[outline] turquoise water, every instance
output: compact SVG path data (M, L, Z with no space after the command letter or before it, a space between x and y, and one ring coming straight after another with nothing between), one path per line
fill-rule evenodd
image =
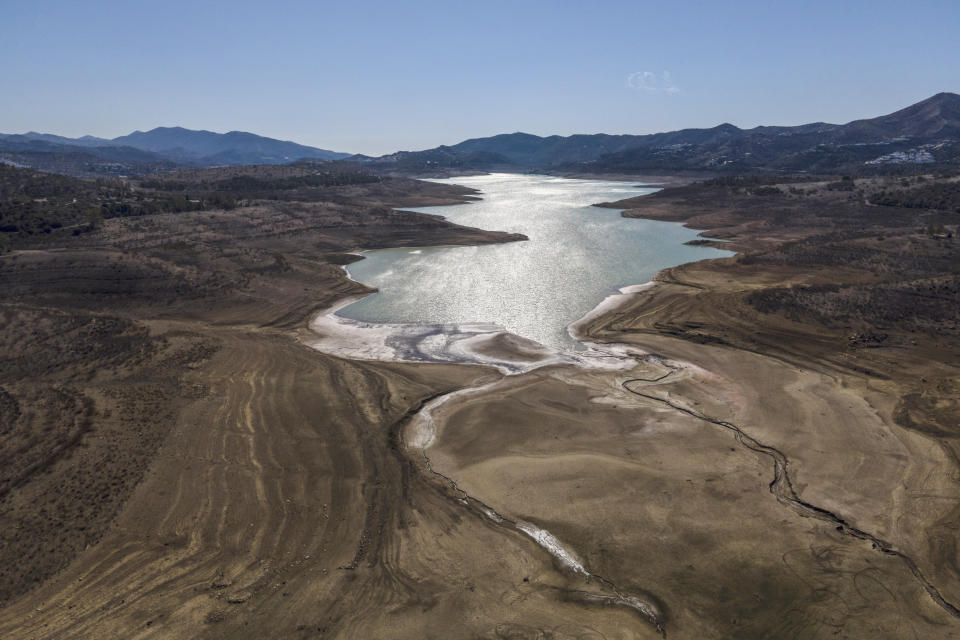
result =
M510 174L497 174L440 180L480 189L483 200L468 204L418 209L443 216L456 223L479 228L524 233L530 241L485 246L385 249L365 253L366 258L347 267L352 278L375 287L380 291L340 310L337 315L362 321L384 323L491 323L548 346L566 349L579 347L565 329L620 287L648 282L658 270L690 261L732 254L707 247L689 247L682 243L697 237L697 232L675 223L623 218L617 210L589 206L595 203L616 200L652 192L631 183Z

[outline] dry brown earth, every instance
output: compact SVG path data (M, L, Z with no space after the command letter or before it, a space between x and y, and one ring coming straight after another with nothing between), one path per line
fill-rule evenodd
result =
M763 313L748 301L750 293L791 283L874 282L879 276L850 261L843 267L736 259L687 265L661 274L659 285L583 327L592 340L627 344L658 356L619 372L552 366L511 378L482 367L346 361L314 352L298 341L308 316L319 307L362 290L338 269L349 249L397 244L503 241L511 238L393 213L385 204L462 197L464 193L373 192L371 187L330 203L302 203L109 221L94 238L68 239L2 257L5 358L0 361L4 472L0 638L640 638L660 636L655 624L628 606L611 606L611 594L649 602L670 638L948 638L960 635L954 604L960 601L957 564L956 346L953 338L891 329L879 348L869 338L877 327L818 325L805 316ZM714 207L702 192L645 200L638 214L692 221L754 253L813 235L819 221L794 216L810 204L798 198L769 216L771 202L732 197ZM571 572L525 534L484 514L484 508L546 529L574 552L593 577ZM462 389L480 389L443 404L432 414L440 429L426 459L403 440L426 404ZM836 220L846 220L845 194L824 193Z

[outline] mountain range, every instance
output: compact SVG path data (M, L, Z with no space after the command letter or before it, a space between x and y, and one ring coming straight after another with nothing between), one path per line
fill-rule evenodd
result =
M446 167L460 169L534 169L596 171L819 171L854 170L858 168L910 164L960 164L960 94L941 93L891 114L840 125L820 122L795 126L760 126L745 130L728 123L712 127L643 135L586 134L542 137L522 132L466 140L455 145L414 152L400 152L377 158L354 156L355 160L386 169L427 170Z
M422 151L403 151L379 157L341 153L237 131L222 134L174 127L162 127L109 139L88 136L69 138L46 133L0 134L0 161L42 170L82 176L143 174L169 171L184 167L288 163L300 160L356 162L376 171L418 174L448 171L531 170L589 172L821 172L899 171L919 164L945 168L960 168L960 94L942 93L890 114L840 125L819 122L795 126L764 126L742 129L726 122L715 127L639 135L584 134L543 137L521 132L467 140Z
M265 164L284 164L304 159L319 160L336 160L346 158L350 155L239 131L224 133L191 130L180 127L160 127L147 131L136 131L128 135L107 139L88 136L69 138L52 134L32 132L24 134L0 134L0 155L7 156L8 161L32 166L39 162L59 160L65 163L72 161L80 167L86 167L90 173L139 173L182 165L193 166L211 166ZM37 154L55 154L46 158Z

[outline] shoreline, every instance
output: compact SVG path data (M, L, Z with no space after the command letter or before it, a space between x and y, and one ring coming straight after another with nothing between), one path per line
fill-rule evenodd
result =
M841 627L848 637L916 635L938 639L956 631L957 620L946 606L960 601L950 550L930 543L955 540L956 452L949 335L926 337L805 323L750 306L755 292L803 293L802 285L841 282L861 272L770 263L780 243L814 232L817 212L831 225L851 208L847 192L752 194L713 183L647 195L623 217L660 217L735 239L737 258L691 262L658 271L651 282L614 289L566 330L601 349L584 362L549 362L550 355L501 331L463 333L452 343L438 330L411 342L446 359L370 360L328 355L309 346L313 318L371 289L348 276L355 247L454 240L482 244L505 236L358 208L350 213L377 224L361 232L341 227L342 209L324 205L316 230L272 208L215 214L226 225L211 239L254 251L224 254L179 244L152 250L171 264L234 265L253 276L236 287L154 314L156 294L130 311L137 325L113 324L121 339L101 340L105 315L89 316L97 331L73 331L44 350L23 351L24 362L48 362L47 374L92 394L95 426L77 449L34 480L71 503L88 504L84 495L54 488L71 469L93 470L96 478L146 471L128 482L132 495L68 565L0 610L0 635L9 637L107 636L149 626L148 637L297 635L302 624L336 637L452 635L537 637L562 628L572 637L592 633L678 639L744 635L743 620L762 635L823 637ZM62 329L65 315L20 303L5 308L19 336ZM950 243L922 236L913 224L885 246L910 245L940 257ZM140 218L107 222L112 242L141 241ZM36 252L13 259L73 275L85 269ZM115 443L141 457L102 460L100 443ZM87 369L68 370L52 358L75 344L71 352ZM176 237L183 216L170 216L152 239ZM897 221L911 212L871 207L869 219ZM32 528L17 551L42 548L44 529ZM280 224L304 232L263 236L263 227ZM157 406L167 409L170 432L158 431ZM114 351L139 334L119 364ZM860 243L885 248L869 230ZM157 345L145 363L138 346ZM836 624L816 635L825 616Z
M672 335L670 327L651 326L634 337L611 333L623 331L612 326L625 323L628 327L639 310L651 306L654 313L663 308L664 301L680 297L691 304L707 286L695 284L689 285L678 274L712 272L707 259L689 262L661 269L650 282L627 286L608 296L582 317L567 325L570 335L588 347L595 346L605 349L607 357L616 357L609 351L622 349L620 356L625 366L616 369L631 369L641 365L640 355L647 364L655 364L668 370L663 375L632 378L629 382L642 382L646 385L669 384L670 388L682 389L678 395L647 395L625 385L625 392L636 395L643 403L663 404L664 410L675 411L735 432L735 439L749 453L766 454L771 451L777 456L776 468L770 491L778 494L778 501L822 515L825 530L834 527L843 534L857 540L873 540L872 554L881 553L903 561L901 567L914 575L916 585L949 616L956 613L945 586L930 579L936 572L908 539L887 539L883 522L869 518L863 506L830 494L831 476L843 477L850 469L828 467L835 462L821 462L799 454L782 441L790 437L774 429L749 426L750 434L743 432L738 424L711 417L693 406L705 401L700 390L691 395L684 389L700 386L710 390L707 396L715 411L730 412L744 392L729 393L753 379L747 372L749 368L778 370L777 356L763 350L745 351L716 339L709 333L700 333L697 323L687 323L699 333ZM451 483L470 500L480 500L480 504L500 505L486 493L476 494L462 474L475 475L452 458L448 452L453 443L443 441L444 419L433 414L452 416L467 408L511 393L515 386L510 380L522 377L508 373L504 378L444 395L430 402L412 417L401 438L408 448L422 453L430 471ZM533 375L535 381L553 378L569 380L591 375L584 363L554 360L511 373ZM904 438L898 427L873 409L870 400L865 411L852 411L866 432L878 428L900 439ZM864 391L847 391L841 387L820 400L820 404L835 412L852 399L860 402L872 396ZM710 350L725 346L734 347L734 352L722 349L731 358L742 362L726 368L712 368L706 363L711 361ZM749 236L737 240L737 250L731 258L708 261L722 272L733 265L753 241ZM827 464L826 477L808 486L810 479L794 490L796 469L818 475L817 468ZM805 376L824 376L812 360L801 359L793 362L791 368ZM508 517L519 521L526 518L525 511L511 512L495 506L498 522ZM816 425L800 422L796 427L810 431L810 437L832 439L834 435L818 432ZM816 404L812 395L800 391L786 394L800 403ZM679 219L672 220L710 234L713 227ZM533 536L535 541L562 564L571 566L548 545ZM664 344L669 357L651 356L661 350L649 351L650 345ZM641 211L624 209L621 213L625 217L645 217ZM480 485L498 495L497 483L488 486L490 479L485 479ZM574 540L568 550L575 555L584 548ZM787 456L780 451L789 452L794 470L787 476ZM679 370L671 364L690 369L689 375L673 376ZM439 445L441 451L429 454L436 459L431 463L426 451ZM766 415L770 407L762 406L750 414ZM909 438L903 445L912 451L919 445ZM539 528L551 540L558 539L551 530ZM870 500L884 502L883 492L874 496ZM855 433L848 436L860 443L863 435ZM566 375L562 365L570 365L575 368ZM774 382L783 374L767 375ZM561 529L558 538L570 540ZM546 368L549 364L559 365L560 369ZM793 497L783 500L781 494ZM709 308L699 307L705 314Z
M375 294L377 290L344 298L312 315L307 324L309 333L299 340L310 348L337 357L385 363L425 364L448 363L465 366L494 367L502 378L442 395L428 403L412 416L400 435L403 446L422 455L429 470L434 473L426 453L438 437L438 427L431 414L441 406L452 406L459 400L490 391L504 380L558 367L573 367L576 371L624 372L650 366L667 368L672 374L686 370L710 376L695 364L656 356L647 351L627 344L592 340L587 330L593 324L615 316L617 311L657 287L657 277L671 269L688 262L658 270L646 283L627 285L606 296L582 316L567 325L567 333L584 347L583 351L562 350L544 346L492 324L382 323L364 322L336 315L338 311L367 296ZM570 565L553 547L527 531L531 538L565 565ZM352 278L347 265L341 266L346 277L366 287L371 286ZM555 540L552 533L542 530L547 538ZM498 342L498 349L490 349L493 342ZM350 253L361 257L366 251ZM581 565L579 571L590 575ZM498 516L494 520L500 523L504 520Z
M581 351L551 347L510 332L500 325L478 322L454 323L399 323L362 321L337 315L338 311L377 291L369 285L353 278L347 265L340 265L347 279L373 290L334 303L312 314L307 323L310 334L304 341L312 348L337 356L384 362L446 362L494 367L506 375L520 374L544 366L555 364L571 364L579 366L595 366L599 359L613 357L610 345L590 341L581 329L604 314L628 303L631 295L651 289L663 272L687 262L659 269L646 283L629 284L606 296L580 317L572 320L565 328L567 334L585 348ZM541 174L545 176L582 180L606 180L600 177L582 177ZM421 245L390 248L415 250L455 245ZM668 177L664 184L687 184L685 179ZM347 253L363 258L370 250L358 250ZM478 198L483 198L483 191L477 191ZM446 220L442 213L432 214ZM589 206L600 206L606 203L594 203ZM641 181L631 177L632 182Z
M348 296L313 314L307 323L308 334L300 338L308 347L329 355L376 362L439 363L494 367L505 375L519 375L546 366L567 364L586 368L618 370L626 367L616 363L605 365L603 361L621 360L626 356L615 353L614 345L592 342L579 333L579 328L628 302L632 296L652 288L656 283L652 281L644 284L627 286L607 296L585 315L568 325L569 334L586 348L581 351L562 350L543 345L508 331L498 325L482 323L451 324L431 323L374 323L355 320L337 315L338 311L377 291Z

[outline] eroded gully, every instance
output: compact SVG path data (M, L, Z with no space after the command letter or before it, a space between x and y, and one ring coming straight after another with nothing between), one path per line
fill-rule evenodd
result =
M899 558L936 604L952 616L960 619L960 608L944 598L937 587L928 580L912 558L881 538L852 525L841 515L800 498L792 484L789 473L789 459L781 450L754 439L737 424L715 418L657 396L632 388L638 383L649 385L661 382L681 370L663 359L649 354L642 356L616 354L646 363L653 362L668 369L663 375L653 378L634 377L621 382L621 387L628 393L731 432L739 446L772 459L774 467L769 489L779 503L790 508L803 517L812 517L830 524L843 534L871 543L872 548L881 553ZM568 594L578 596L584 601L627 607L632 610L666 637L666 620L660 607L649 598L631 594L620 588L612 581L588 570L576 553L547 531L525 521L504 517L488 504L463 490L453 478L434 469L427 451L433 437L413 443L402 443L407 447L418 451L423 458L423 467L446 487L450 498L493 523L508 530L521 532L550 554L564 570L599 586L601 593L569 588ZM406 424L415 419L432 421L432 411L457 395L477 393L497 383L493 382L475 387L458 390L432 397L408 417Z

